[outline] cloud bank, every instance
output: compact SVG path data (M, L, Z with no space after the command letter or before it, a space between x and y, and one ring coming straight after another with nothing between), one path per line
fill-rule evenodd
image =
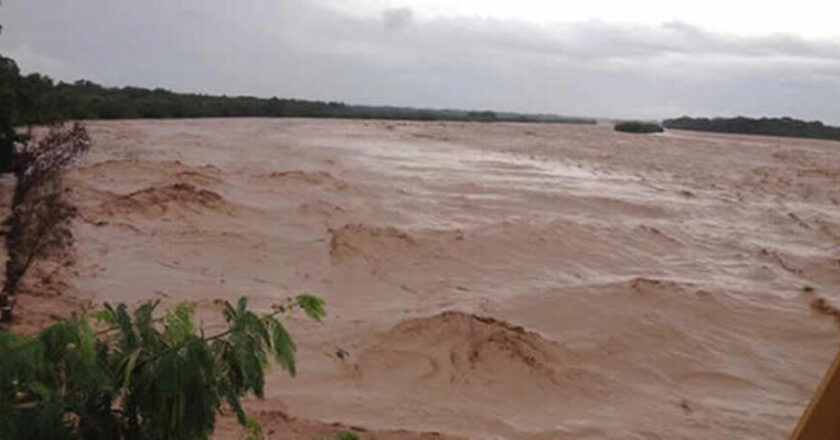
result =
M658 118L682 115L785 115L840 124L840 41L808 39L793 35L742 36L710 32L681 21L648 26L592 21L549 25L510 20L471 18L419 18L410 8L384 9L379 16L347 14L318 1L290 0L257 0L238 2L207 0L116 2L109 0L7 0L0 7L0 51L17 59L24 71L41 71L64 81L83 77L110 85L135 85L198 92L336 100L364 104L386 104L442 108L468 108L544 112L586 116Z

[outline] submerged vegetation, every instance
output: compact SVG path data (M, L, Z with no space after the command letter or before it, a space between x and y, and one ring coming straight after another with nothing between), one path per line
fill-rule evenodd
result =
M626 121L624 122L615 123L614 128L616 131L632 133L660 133L665 130L657 123L637 121Z
M223 311L226 330L207 336L202 327L196 325L193 306L183 303L158 316L155 312L159 302L145 302L129 314L125 305L108 306L56 322L32 337L0 330L0 430L0 439L113 439L122 440L207 439L214 429L216 417L222 408L229 408L254 439L261 437L260 424L247 416L239 399L248 394L263 397L265 381L264 373L272 361L294 376L296 372L295 343L278 318L299 309L312 319L321 320L325 315L324 302L319 298L305 293L275 305L271 313L259 315L249 309L245 297L233 305L225 301Z
M725 118L693 118L685 116L679 118L665 120L663 125L667 128L712 132L761 135L808 138L817 139L840 140L840 127L828 126L819 121L803 121L787 117L779 118L761 118L757 119L745 117Z

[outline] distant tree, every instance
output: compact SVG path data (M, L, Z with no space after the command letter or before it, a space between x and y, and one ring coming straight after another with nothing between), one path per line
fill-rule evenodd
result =
M17 67L13 60L0 56L0 173L7 173L12 171L12 164L15 146L21 139L15 128L15 122L17 118L17 109L15 91L15 81L18 74Z
M466 114L467 119L472 121L489 122L493 122L499 120L498 116L495 112L491 111L471 111Z
M19 121L17 97L18 82L20 77L18 66L12 59L0 55L0 174L12 172L15 145L25 139L15 129ZM0 34L3 28L0 27Z
M50 77L34 73L26 76L19 77L16 88L19 111L19 123L24 123L28 125L43 125L58 120L60 116L56 100L57 97L54 91L54 83Z

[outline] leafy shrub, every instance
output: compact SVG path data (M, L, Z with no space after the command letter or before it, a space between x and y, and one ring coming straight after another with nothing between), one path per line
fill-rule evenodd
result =
M639 121L627 121L614 124L614 130L622 132L635 133L660 133L665 131L659 124Z
M206 336L202 327L195 325L193 306L180 304L156 319L155 311L159 301L142 303L131 315L124 304L90 311L55 323L32 337L0 330L0 439L118 439L131 440L206 439L213 430L216 416L223 405L233 410L239 422L257 437L260 433L259 425L245 414L239 399L249 393L263 398L265 371L271 359L292 375L296 374L295 344L277 316L301 308L311 319L320 320L325 314L323 300L305 293L277 305L272 313L258 315L248 309L247 300L243 297L234 305L225 301L223 315L228 329L212 336ZM97 324L110 326L98 331Z

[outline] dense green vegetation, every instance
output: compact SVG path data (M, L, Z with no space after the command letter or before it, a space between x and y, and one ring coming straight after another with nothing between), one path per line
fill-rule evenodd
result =
M693 118L684 116L679 118L665 120L663 125L668 128L714 132L795 137L819 139L840 140L840 127L828 126L819 121L803 121L787 117L779 118L761 118L757 119L745 117L725 118Z
M309 117L463 121L502 122L538 122L595 124L596 120L539 114L523 114L485 111L435 110L400 107L348 105L344 103L242 96L233 97L174 92L158 88L153 90L136 87L105 87L83 79L70 84L62 82L56 83L48 77L41 74L19 75L17 67L12 60L5 59L1 74L8 77L6 93L11 89L17 102L10 114L16 125L39 124L51 119L79 120L90 119L181 118L249 116L266 117Z
M124 305L108 306L57 322L31 336L0 330L0 422L0 439L60 440L129 440L206 439L212 433L217 415L223 407L232 410L253 439L261 437L259 424L244 413L240 398L248 394L263 397L266 370L271 359L291 375L296 373L295 344L278 318L299 309L312 319L319 320L325 315L323 300L305 293L276 305L271 313L258 315L249 310L244 297L235 305L225 302L223 312L226 329L211 336L195 324L194 309L185 302L163 314L156 313L157 302L144 302L131 314Z
M658 124L650 122L632 121L618 122L614 125L614 129L617 131L632 133L660 133L664 131L662 127Z

